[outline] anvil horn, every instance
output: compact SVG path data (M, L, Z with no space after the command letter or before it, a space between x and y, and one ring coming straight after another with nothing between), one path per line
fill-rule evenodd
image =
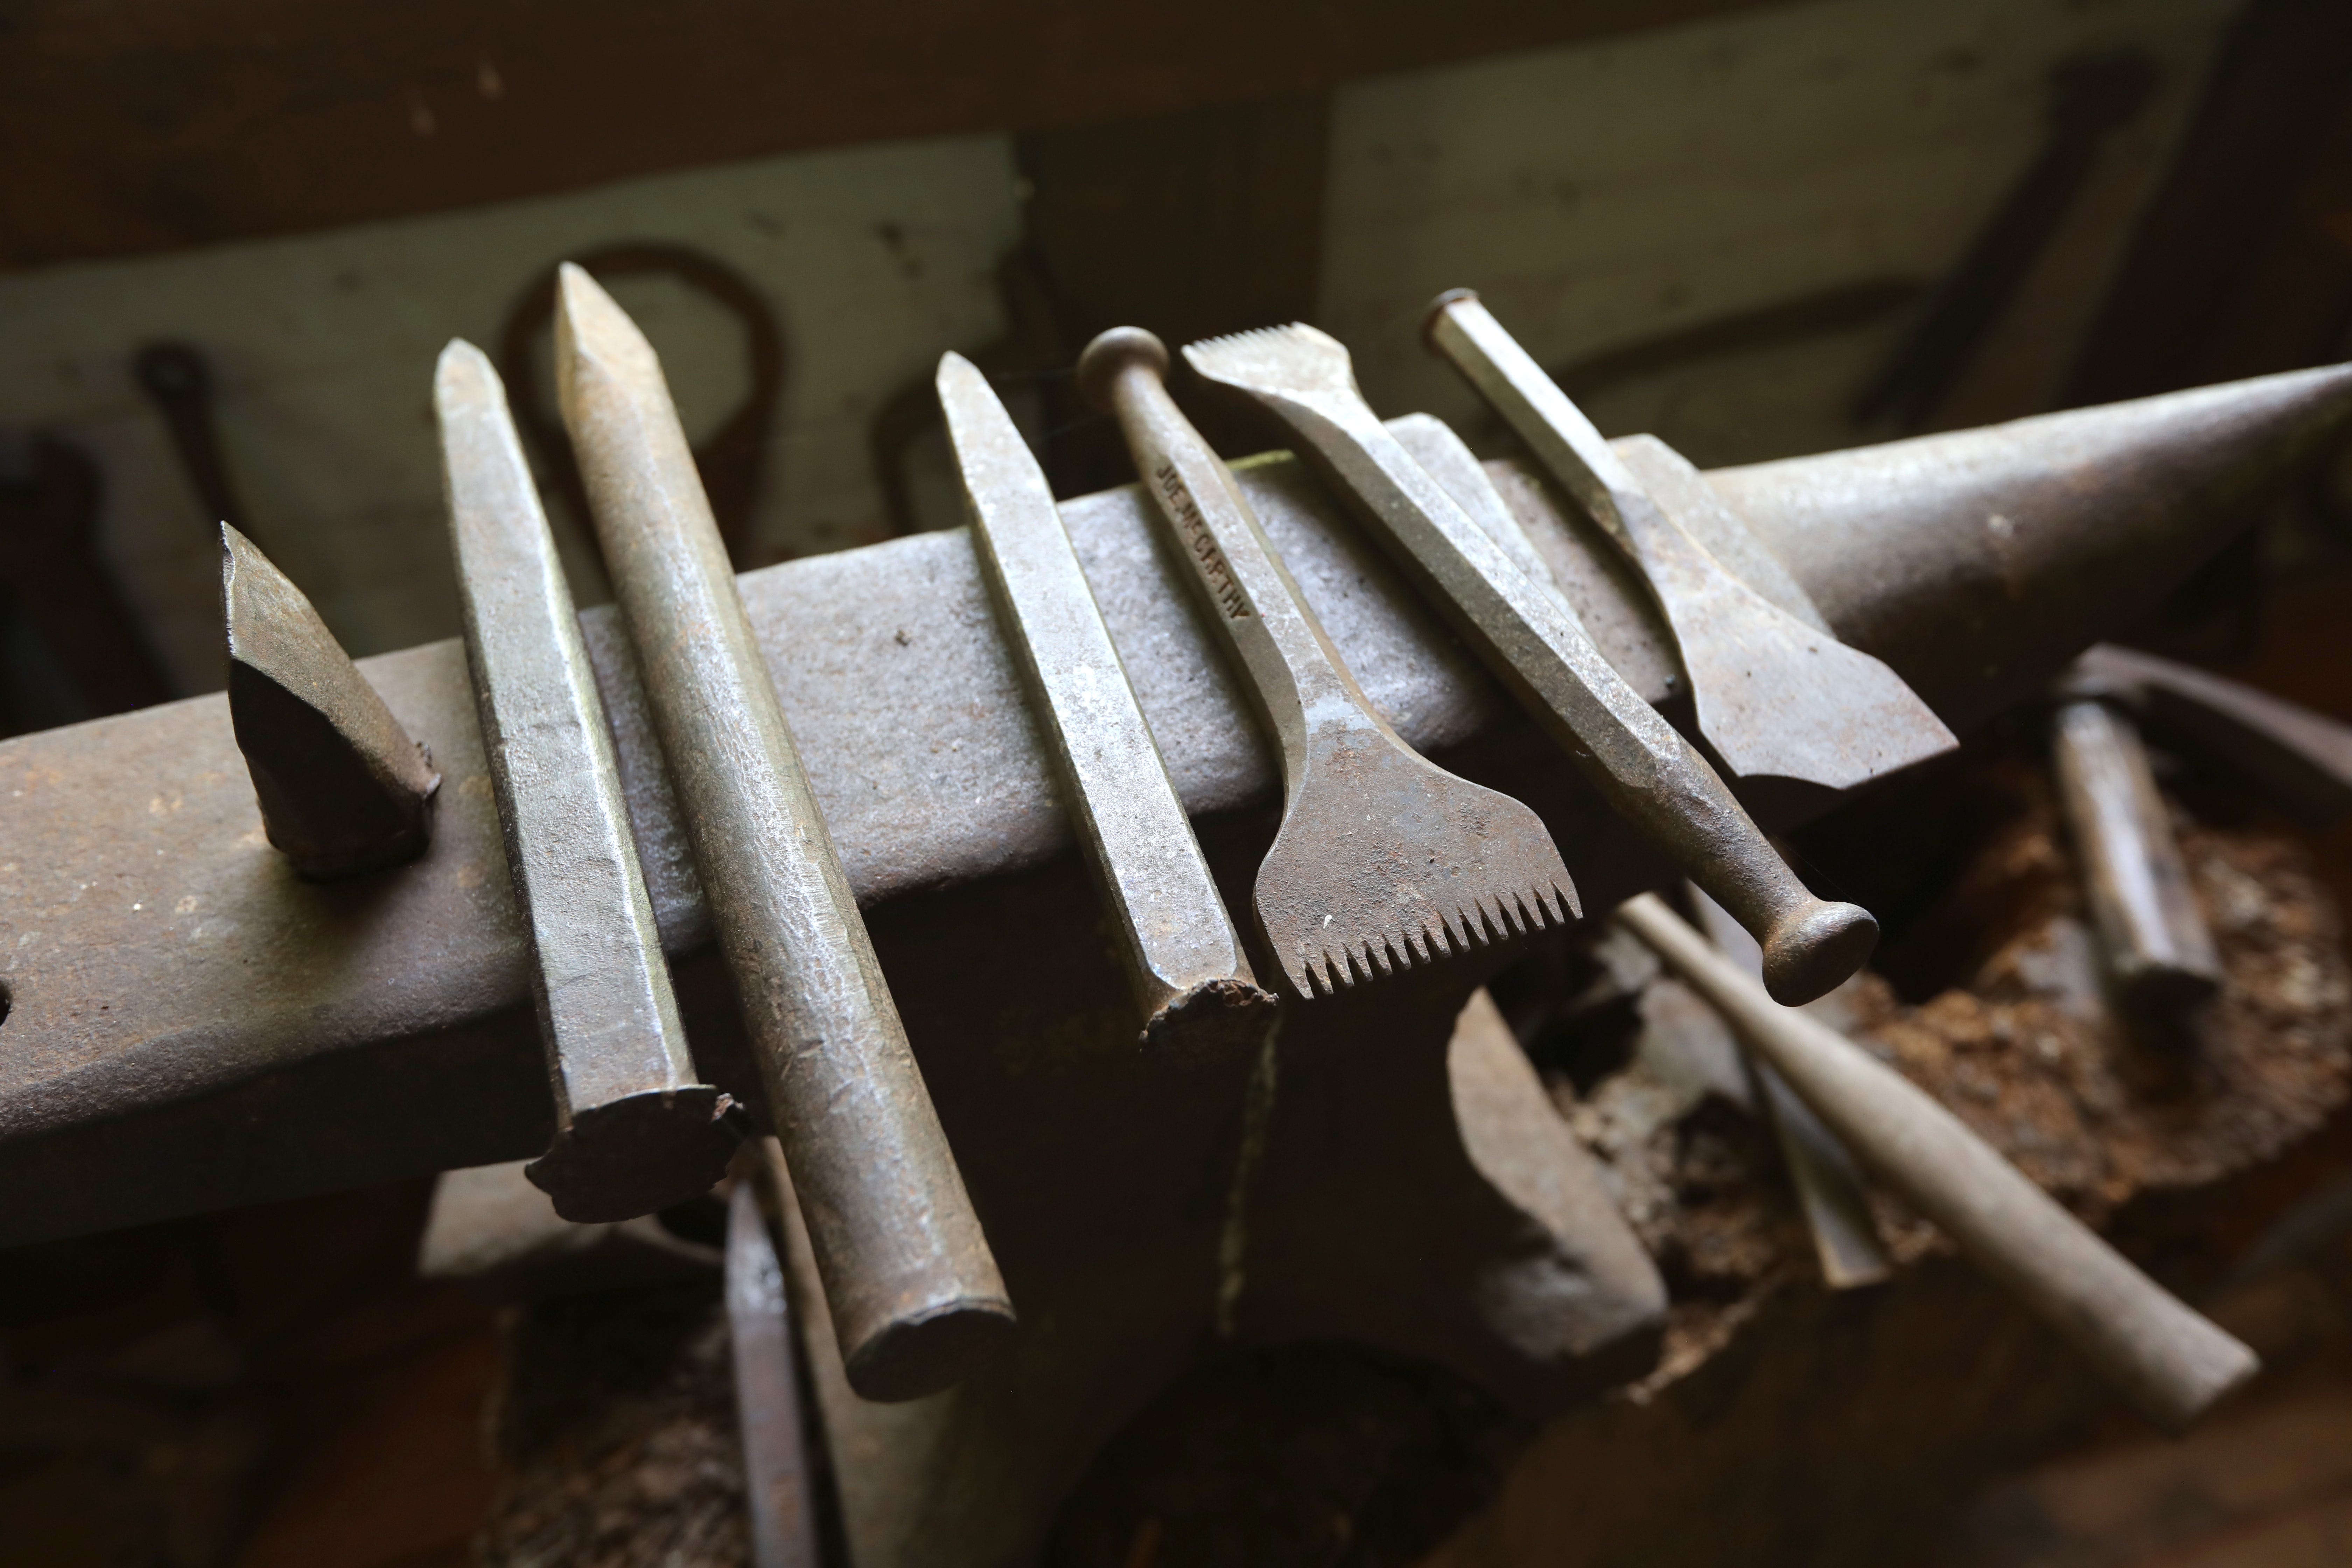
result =
M2036 690L2086 646L2119 632L2153 610L2166 594L2255 519L2263 501L2352 416L2352 366L2334 365L1811 457L1715 470L1706 477L1801 581L1841 637L1893 665L1954 729L1963 729Z

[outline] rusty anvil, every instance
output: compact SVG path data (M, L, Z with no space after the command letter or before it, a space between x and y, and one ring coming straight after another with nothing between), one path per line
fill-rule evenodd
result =
M1655 1276L1559 1134L1531 1072L1446 1046L1470 993L1507 953L1412 973L1372 1005L1341 997L1292 1010L1249 1191L1234 1193L1254 1060L1166 1060L1137 1046L1126 988L961 529L749 573L741 590L950 1137L1029 1331L1006 1364L936 1400L888 1409L827 1400L861 1562L992 1562L1034 1547L1046 1513L1101 1442L1166 1382L1215 1349L1219 1289L1243 1282L1232 1332L1244 1342L1348 1337L1438 1361L1521 1408L1549 1409L1641 1366L1663 1301ZM530 1010L525 932L515 910L461 647L455 639L363 661L365 673L445 773L436 839L420 861L357 883L307 884L268 848L222 696L198 699L0 743L0 1243L18 1243L540 1152L551 1110ZM1707 476L1849 642L1889 663L1959 732L2036 691L2084 647L2129 625L2233 533L2352 409L2352 370L2335 367ZM1238 466L1255 511L1370 698L1410 743L1538 808L1595 914L1672 879L1576 780L1296 460L1273 456ZM1063 513L1180 792L1233 901L1271 835L1275 770L1129 488L1065 502ZM732 1093L757 1094L625 639L604 611L583 616L646 877L701 1070ZM1605 655L1670 717L1671 645L1614 551L1520 464L1489 465ZM1785 795L1748 804L1780 828L1835 803Z

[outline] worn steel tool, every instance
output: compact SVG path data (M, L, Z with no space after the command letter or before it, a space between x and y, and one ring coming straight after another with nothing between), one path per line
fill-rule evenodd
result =
M1835 1291L1880 1284L1891 1276L1893 1266L1879 1236L1866 1191L1850 1153L1771 1065L1751 1049L1743 1052L1759 1091L1760 1107L1771 1126L1812 1240L1824 1282ZM1695 886L1686 889L1701 927L1722 952L1760 981L1763 955L1752 938L1717 904ZM1836 1005L1835 995L1808 1005L1816 1010Z
M1256 879L1255 903L1265 939L1299 995L1313 996L1559 922L1580 911L1569 874L1540 820L1522 804L1448 773L1414 752L1372 709L1289 578L1223 466L1166 394L1167 350L1151 333L1123 327L1097 337L1077 367L1081 387L1096 405L1117 413L1153 502L1240 668L1262 720L1278 740L1286 794L1283 821Z
M2319 823L2331 823L2352 812L2352 725L2209 671L2110 643L2087 649L2075 667L2076 677L2096 682L2101 691L2126 707L2158 739L2232 770L2276 797L2283 805Z
M1706 761L1612 668L1562 599L1537 584L1398 443L1361 399L1343 345L1311 327L1297 324L1188 344L1185 356L1203 377L1252 395L1288 426L1497 678L1551 732L1610 803L1669 850L1686 875L1732 911L1764 948L1766 983L1775 997L1794 1005L1825 994L1858 969L1876 942L1877 922L1858 906L1818 900L1795 877Z
M498 375L484 353L459 341L444 349L434 383L445 482L470 671L516 898L525 916L534 957L533 989L555 1102L557 1132L548 1152L527 1171L567 1221L613 1223L683 1202L707 1191L723 1175L739 1141L719 1121L727 1098L697 1079L624 805L612 743L567 582Z
M1934 1099L1832 1029L1804 1013L1775 1005L1749 976L1651 893L1622 904L1616 918L1653 948L1714 1005L1868 1167L1954 1239L1966 1254L2071 1342L2149 1417L2177 1431L2261 1369L2252 1351L2158 1286L2011 1165Z
M789 1183L740 1177L730 1195L726 1243L725 1285L751 1544L752 1568L821 1568L793 1331L782 1268L762 1209L761 1186L767 1185L771 1203L788 1201ZM772 1140L762 1139L746 1155L780 1170L783 1160Z
M305 595L234 527L222 523L223 596L229 667L228 691L231 720L258 798L268 838L306 879L328 880L362 875L417 858L431 843L434 797L441 781L424 745L413 740L341 647Z
M1712 535L1745 529L1692 467L1662 443L1647 442L1638 451L1663 483L1645 482L1467 289L1441 294L1428 319L1428 339L1503 416L1547 468L1639 567L1678 647L1701 732L1725 764L1738 777L1776 776L1842 790L1952 751L1957 739L1909 687L1881 661L1839 642L1785 571L1776 571L1778 594L1769 598L1717 558L1688 524L1709 511Z
M1116 910L1148 1042L1189 1036L1252 1037L1270 1022L1276 1000L1259 988L1061 521L1042 469L982 373L961 355L942 356L936 384L961 476L976 554L1055 767L1064 799L1100 887Z
M2052 721L2052 754L2061 805L2081 863L2084 888L2103 955L2119 999L2141 1017L2155 1017L2193 1005L2217 994L2225 977L2214 941L2197 905L2186 865L2137 727L2091 678L2075 677L2064 685Z
M557 341L559 397L701 879L815 1247L849 1378L868 1399L912 1399L951 1384L1006 1339L1014 1321L1003 1282L927 1090L782 714L653 348L589 275L568 265L560 276Z

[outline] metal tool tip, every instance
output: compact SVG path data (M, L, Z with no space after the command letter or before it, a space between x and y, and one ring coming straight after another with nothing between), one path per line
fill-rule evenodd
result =
M985 377L971 361L960 353L950 351L941 354L935 375L935 384L943 394L952 385L968 387L976 382L985 385Z
M504 400L503 385L491 361L480 349L461 338L452 338L437 356L435 377L436 407L444 407L453 400L493 395L502 404Z
M1078 386L1090 405L1101 410L1111 407L1110 390L1119 373L1131 364L1145 364L1156 377L1165 377L1171 366L1171 357L1163 341L1142 328L1120 326L1096 336L1082 353L1076 371Z
M879 1403L906 1402L942 1391L1003 1353L1018 1329L1012 1304L1001 1298L961 1300L942 1305L924 1314L898 1316L885 1330L845 1352L845 1372L852 1389L864 1399Z
M633 376L660 378L659 358L636 324L585 269L572 262L559 265L555 320L556 375L560 400L570 396L579 383L581 372L591 359Z
M1850 903L1814 900L1776 925L1763 944L1765 984L1770 996L1784 1006L1800 1006L1831 992L1859 970L1875 948L1879 934L1879 924L1867 910Z
M1424 316L1423 326L1423 336L1425 342L1434 346L1437 328L1450 308L1457 304L1476 305L1482 302L1476 290L1466 288L1455 288L1443 291L1433 300Z

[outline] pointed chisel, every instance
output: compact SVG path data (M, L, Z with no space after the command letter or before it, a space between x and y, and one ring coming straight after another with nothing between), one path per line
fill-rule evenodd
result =
M1014 1322L1003 1281L933 1106L784 718L656 353L635 324L585 272L569 263L560 269L556 352L560 403L688 833L810 1233L850 1384L868 1400L912 1399L953 1384L1004 1342Z
M616 1222L687 1201L707 1191L723 1175L737 1142L718 1120L728 1102L716 1089L697 1081L623 801L614 749L568 588L499 377L483 353L456 341L442 352L435 384L447 507L459 583L467 658L515 893L531 935L534 992L555 1100L556 1135L547 1153L525 1172L568 1221Z
M1270 1022L1276 1000L1257 985L1035 458L980 371L959 354L942 356L936 384L960 472L977 558L1053 759L1065 802L1099 884L1117 913L1148 1042L1171 1042L1182 1036L1253 1038Z

